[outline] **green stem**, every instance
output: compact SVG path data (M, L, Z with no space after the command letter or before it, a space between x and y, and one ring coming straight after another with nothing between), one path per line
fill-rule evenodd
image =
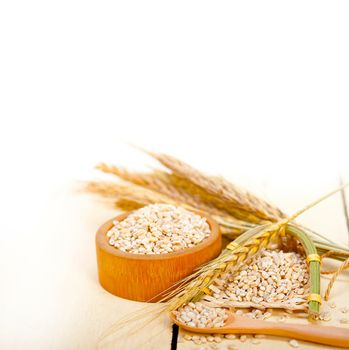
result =
M307 255L313 254L317 254L317 249L313 241L308 234L302 231L299 227L289 224L286 229L286 231L300 241ZM309 263L310 285L310 294L320 294L320 262L316 261L312 261ZM308 306L309 304L309 313L313 315L319 313L320 303L316 301L309 301Z

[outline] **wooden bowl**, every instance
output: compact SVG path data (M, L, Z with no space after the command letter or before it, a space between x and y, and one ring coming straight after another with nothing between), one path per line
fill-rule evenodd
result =
M156 255L148 255L134 254L122 251L110 245L107 238L106 233L112 228L114 220L121 221L127 217L130 213L126 213L108 221L99 228L96 235L96 240L97 258L99 278L100 284L109 292L117 296L130 300L154 302L160 300L162 296L161 292L167 290L177 282L183 278L191 274L196 268L218 256L221 251L221 236L218 224L211 218L201 213L197 213L206 218L211 230L210 236L205 239L194 247L171 253Z

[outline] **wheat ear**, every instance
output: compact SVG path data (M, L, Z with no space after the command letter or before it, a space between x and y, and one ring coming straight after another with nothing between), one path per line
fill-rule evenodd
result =
M217 215L228 218L228 213L215 207L208 202L201 201L197 196L193 196L187 192L182 188L171 183L169 174L159 171L152 173L131 172L123 168L112 165L108 165L104 163L100 163L96 168L106 173L112 174L126 181L162 194L173 199L178 203L185 203L196 209L204 211L213 215Z
M243 213L240 214L248 213L253 215L261 220L277 221L286 216L280 210L272 206L266 202L250 193L241 190L223 178L211 177L206 176L186 163L168 155L150 152L148 153L175 174L180 177L188 180L208 193L225 202L227 210L229 210L233 208L238 209Z

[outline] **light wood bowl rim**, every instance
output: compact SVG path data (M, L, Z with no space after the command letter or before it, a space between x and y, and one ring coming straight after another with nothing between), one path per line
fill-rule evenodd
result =
M131 260L141 260L146 261L153 260L162 260L171 259L195 253L199 251L203 250L211 245L215 241L219 239L220 233L219 226L216 221L212 219L208 214L197 211L193 211L194 213L203 217L207 220L211 231L211 235L198 244L193 247L189 248L185 248L179 251L170 253L162 254L152 254L148 255L140 254L135 254L122 251L117 248L110 245L107 238L106 233L110 230L113 225L113 221L121 221L125 219L133 211L124 213L113 218L104 223L98 230L96 234L96 243L99 247L101 249L112 255L123 258Z

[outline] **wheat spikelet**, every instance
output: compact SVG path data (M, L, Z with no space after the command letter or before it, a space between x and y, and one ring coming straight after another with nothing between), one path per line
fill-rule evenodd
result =
M149 174L136 172L132 172L117 166L100 163L96 168L106 173L115 175L124 180L151 190L165 195L180 203L185 203L196 209L204 211L213 215L228 216L228 213L215 207L208 201L205 202L201 201L199 197L191 195L182 188L171 182L171 175L164 172L158 171Z
M248 223L261 224L267 222L257 217L252 213L248 212L227 204L227 202L219 196L212 194L188 180L187 178L181 177L177 175L172 173L167 175L168 180L174 186L183 190L191 196L204 203L219 210L223 213L236 220L244 223L244 224Z
M247 192L242 191L223 178L213 177L206 176L189 165L173 157L168 155L149 152L149 154L174 173L180 177L188 180L207 192L225 202L227 211L234 207L246 213L252 214L261 220L273 221L275 222L281 218L285 218L285 215L278 209L273 207L269 204L255 196Z
M217 206L211 196L196 186L185 180L180 178L174 174L171 174L159 171L156 171L148 175L148 187L153 190L159 192L172 198L177 202L188 206L189 209L194 209L208 213L215 218L218 223L222 226L236 231L243 232L255 226L248 222L238 219L225 210L225 205Z
M232 206L228 206L225 200L218 196L212 194L183 177L184 178L172 173L167 175L167 181L173 184L174 187L180 188L189 194L193 197L211 207L214 207L221 211L225 215L229 215L230 218L234 218L236 224L239 222L245 226L250 224L250 226L249 227L253 226L252 224L262 224L268 222L257 217L252 213L244 211L238 208Z
M154 172L149 174L136 172L131 172L123 168L112 165L107 165L103 163L97 166L97 170L98 169L106 173L115 175L124 180L162 194L174 199L177 203L185 203L193 207L213 214L222 215L222 212L221 212L212 206L202 203L194 198L184 191L168 182L167 179L166 173L159 171Z

